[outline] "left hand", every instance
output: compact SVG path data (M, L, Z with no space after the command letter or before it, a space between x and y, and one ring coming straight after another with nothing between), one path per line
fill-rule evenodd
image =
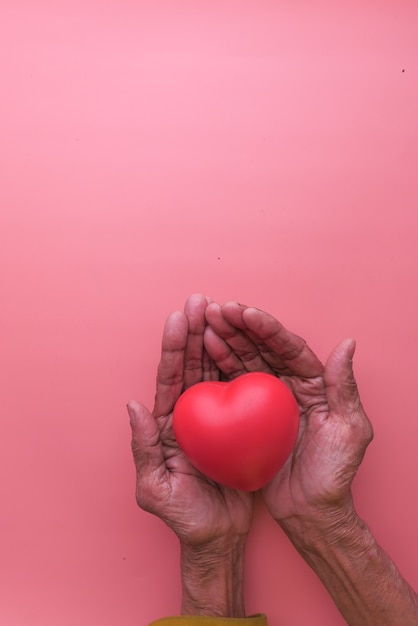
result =
M210 360L203 346L207 300L204 296L194 295L187 300L184 312L177 311L171 314L166 322L163 335L161 360L158 368L155 404L152 413L136 401L131 401L128 406L132 430L132 448L137 477L136 496L138 505L143 509L161 518L176 534L182 543L195 546L237 537L245 539L250 529L253 510L253 495L224 487L208 479L192 466L180 449L173 434L172 423L173 408L181 393L190 386L201 381L219 379L219 371Z
M208 306L206 314L209 325L205 332L205 345L211 357L228 377L235 377L249 371L262 371L279 377L292 391L298 403L301 417L299 437L293 452L276 476L263 490L263 497L268 509L289 535L295 535L295 529L305 531L309 524L325 530L356 520L351 491L351 484L373 434L372 427L361 404L352 369L352 361L355 345L353 340L347 339L334 348L324 367L304 340L287 330L274 317L262 311L232 302L221 307L213 302Z

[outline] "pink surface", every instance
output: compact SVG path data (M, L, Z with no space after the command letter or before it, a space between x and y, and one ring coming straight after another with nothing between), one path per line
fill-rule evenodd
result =
M192 2L28 1L2 3L0 10L0 98L1 376L1 581L0 623L6 626L139 625L179 610L179 589L177 541L160 522L136 509L125 402L133 396L151 404L163 321L191 292L200 291L218 300L235 299L267 309L309 341L323 359L342 337L357 338L356 373L376 435L354 486L358 509L412 585L418 586L417 545L418 398L416 392L418 298L417 294L418 160L418 3L409 0L339 3L329 0ZM272 626L339 626L344 623L325 591L260 505L248 548L246 594L248 611L266 611Z

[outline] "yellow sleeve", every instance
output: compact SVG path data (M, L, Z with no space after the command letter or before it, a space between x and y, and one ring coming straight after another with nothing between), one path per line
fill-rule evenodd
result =
M262 614L257 614L244 618L228 618L204 616L194 616L190 615L186 616L170 617L165 618L152 622L151 626L267 626L266 616Z

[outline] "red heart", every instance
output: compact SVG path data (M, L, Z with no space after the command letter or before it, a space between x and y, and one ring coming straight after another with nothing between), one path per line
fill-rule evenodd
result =
M255 491L269 482L283 465L290 454L296 442L299 428L299 412L296 400L286 385L274 376L259 372L244 374L230 382L202 382L191 387L182 394L175 405L173 419L174 434L180 447L195 467L211 479L226 486L245 491Z

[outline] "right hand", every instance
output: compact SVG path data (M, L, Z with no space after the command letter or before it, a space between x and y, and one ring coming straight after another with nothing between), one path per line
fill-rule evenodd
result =
M172 425L173 408L181 393L189 387L204 380L219 380L219 371L207 357L203 345L207 299L195 293L187 300L184 313L179 311L170 315L165 325L162 342L162 352L157 374L157 386L154 408L152 414L144 405L132 400L128 406L132 431L132 448L137 476L136 498L139 506L161 518L176 534L184 545L195 546L222 545L221 552L223 552L225 543L244 542L250 529L253 510L253 494L233 490L213 482L200 473L183 454L174 436Z
M267 507L275 519L289 532L292 526L311 521L316 525L332 527L355 515L351 493L351 484L373 435L372 427L361 404L352 368L355 343L352 339L345 340L332 351L324 367L303 339L286 330L274 317L257 309L231 302L221 307L213 302L207 307L206 316L209 325L205 333L205 346L208 353L225 376L233 378L250 371L263 371L277 376L291 389L299 405L301 418L299 437L293 452L282 469L263 490L263 496Z

